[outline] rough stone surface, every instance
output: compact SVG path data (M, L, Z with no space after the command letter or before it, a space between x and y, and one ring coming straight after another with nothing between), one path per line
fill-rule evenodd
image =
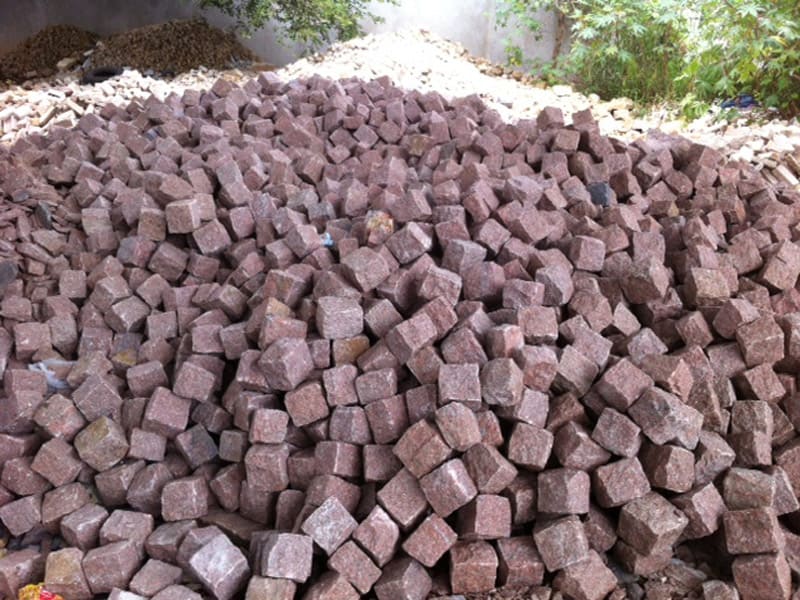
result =
M286 83L265 71L249 82L223 77L198 90L83 108L87 89L49 90L72 115L49 115L48 136L17 137L10 147L0 146L0 377L0 519L8 537L0 564L0 595L13 597L25 579L62 585L66 598L108 594L113 598L356 597L363 593L386 599L485 593L500 585L551 586L569 598L699 596L698 567L726 580L703 595L722 594L733 584L742 597L786 598L792 591L787 573L799 565L795 531L800 472L796 370L800 366L797 223L796 158L786 139L774 136L775 165L756 168L703 145L655 133L632 144L606 138L596 112L549 109L532 119L505 124L483 95L454 100L435 92L404 92L387 78L333 81L320 77ZM0 98L0 138L39 109L7 111Z

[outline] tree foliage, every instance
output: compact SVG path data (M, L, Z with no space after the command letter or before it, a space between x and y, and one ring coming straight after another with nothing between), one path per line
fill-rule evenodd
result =
M363 33L361 24L366 18L379 23L381 19L370 13L367 7L369 0L195 0L203 8L213 7L234 18L240 32L247 34L262 27L270 21L276 23L286 39L300 43L310 49L316 49L335 39L344 40L350 39ZM377 0L381 2L395 3L397 0Z
M795 0L575 0L498 0L498 24L511 28L517 35L508 40L507 53L511 64L527 65L551 77L571 80L583 89L598 93L601 97L628 96L646 103L666 99L684 100L685 104L709 102L743 93L752 93L765 105L796 113L800 108L800 2ZM570 34L569 48L564 55L545 62L526 62L519 44L519 34L530 33L541 38L540 10L555 11L562 21L569 24Z
M698 25L690 40L690 47L683 75L699 98L709 100L734 96L740 93L751 93L765 105L777 108L788 114L800 114L800 3L796 0L698 0Z

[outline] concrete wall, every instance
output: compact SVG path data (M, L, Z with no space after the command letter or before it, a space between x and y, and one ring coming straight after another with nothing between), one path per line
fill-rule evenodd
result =
M0 0L0 52L6 51L23 39L48 25L59 24L71 24L105 35L148 24L175 18L186 18L202 14L189 0ZM381 24L366 23L367 32L393 31L406 28L425 29L441 36L461 43L474 54L499 62L504 61L503 50L505 32L495 30L495 0L399 0L399 6L375 4L372 9L386 20ZM285 46L277 41L273 30L266 28L243 42L268 62L282 66L300 55L300 48ZM528 55L548 58L552 52L554 20L551 15L543 15L544 40L538 42L529 37L523 44ZM214 9L203 14L213 25L224 27L231 25L229 19Z

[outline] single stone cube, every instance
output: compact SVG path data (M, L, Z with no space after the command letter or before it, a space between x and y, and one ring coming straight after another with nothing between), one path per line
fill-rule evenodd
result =
M620 512L618 533L621 538L637 551L644 555L648 555L656 549L671 546L679 537L688 524L688 519L682 512L657 493L651 492L626 504Z
M707 320L701 312L696 311L688 314L677 321L675 325L677 331L686 346L698 346L703 348L712 343L714 338Z
M619 456L628 457L636 456L641 446L642 440L641 429L625 415L610 407L606 407L602 411L592 432L592 439L610 452Z
M443 404L450 402L461 402L470 406L479 405L481 400L481 386L479 372L479 364L442 364L439 369L438 376L438 384L439 402Z
M13 332L15 352L15 357L21 361L29 361L38 352L47 350L51 348L51 338L50 329L48 324L27 322L13 325Z
M433 243L432 237L425 232L416 222L409 222L403 228L391 235L386 242L386 246L394 256L400 264L407 264L430 250Z
M660 446L651 444L646 444L640 456L643 467L652 486L674 492L685 492L692 488L694 480L694 456L692 452L680 447L669 445Z
M328 416L329 410L321 385L317 382L313 382L296 389L286 394L285 399L285 403L286 409L295 426L300 427L313 423Z
M8 503L0 507L0 520L12 536L21 536L40 524L42 520L41 515L41 508L42 500L40 495L34 496L27 496Z
M178 549L185 537L191 530L196 529L197 525L194 521L185 521L181 522L167 523L156 528L145 540L145 549L148 555L153 558L164 561L174 563L178 553Z
M384 341L391 352L401 364L407 363L418 351L432 343L439 335L436 325L428 314L421 312L393 327L386 335Z
M383 256L369 248L361 247L347 254L341 261L345 276L356 285L361 292L367 292L379 286L391 274L389 266Z
M599 370L597 366L593 361L586 357L584 352L575 345L570 345L563 349L561 355L554 379L553 384L557 390L573 393L579 396L585 395L589 390Z
M91 423L76 436L74 446L81 460L97 471L103 471L108 470L124 458L128 451L129 446L126 440L125 433L119 425L107 417L103 416Z
M512 522L511 507L509 500L505 497L497 495L478 495L468 504L458 510L458 526L459 538L463 540L492 539L499 539L509 537L511 533L511 526Z
M85 551L97 546L99 531L108 516L108 511L99 505L93 504L87 504L64 517L60 524L60 534L69 545Z
M621 506L645 495L650 491L650 485L641 464L637 458L626 458L597 468L592 476L592 486L598 503L605 508Z
M368 404L364 410L368 421L368 430L376 443L383 444L394 442L401 437L408 428L409 424L406 404L403 396L398 394L385 399L377 400Z
M732 298L723 303L721 307L714 317L712 324L713 327L718 334L727 339L732 339L736 336L736 332L740 325L756 321L760 315L759 310L747 300L743 298Z
M663 298L667 292L670 283L669 272L662 263L653 256L634 260L627 275L621 282L622 289L626 297L631 303L640 304Z
M515 423L509 440L507 456L510 461L515 464L531 470L542 470L548 462L553 444L553 436L549 431L523 423Z
M152 394L147 404L142 420L142 429L156 433L172 439L185 430L189 420L191 401L176 395L166 388L159 387Z
M74 392L72 398L75 405L89 422L104 416L110 416L116 410L120 409L123 403L122 399L117 392L104 377L91 373Z
M590 478L587 472L573 469L553 469L542 471L537 477L538 490L537 494L539 511L558 515L567 514L586 514L589 510Z
M731 510L741 510L749 508L760 508L772 506L775 501L776 483L775 478L768 474L754 469L745 469L738 467L733 467L728 471L722 483L723 496L725 500L725 505Z
M202 402L208 402L212 396L216 383L216 379L213 373L199 365L188 361L184 361L176 373L173 388L173 392L181 397Z
M154 596L151 600L202 600L202 596L184 585L171 585L166 588Z
M731 295L727 280L723 272L719 269L689 268L684 281L686 299L691 304L697 307L716 307L724 303Z
M198 424L192 427L175 437L175 446L180 454L192 469L196 468L216 458L218 453L216 444L208 432L203 426Z
M223 534L218 534L202 547L192 554L188 562L189 570L216 599L223 600L230 600L243 587L251 574L246 556Z
M654 444L662 444L673 442L690 450L696 447L703 420L702 414L684 403L674 395L660 389L653 387L645 391L637 402L629 408L628 414Z
M269 346L262 355L258 362L263 371L269 385L273 389L283 391L293 391L313 371L313 361L307 344L304 339L292 338L281 338Z
M319 474L328 474L351 478L360 476L362 472L361 457L361 448L355 445L336 441L319 441L314 448L314 458L316 465L316 469Z
M205 479L199 476L193 476L169 482L163 488L161 494L162 516L165 521L169 522L203 517L208 513L210 497L208 486Z
M367 372L355 378L355 387L356 393L361 404L365 405L374 401L391 397L397 393L397 374L394 368L386 368Z
M689 521L682 535L688 539L697 539L711 535L720 528L723 516L727 509L722 497L712 483L709 483L673 498L672 503L684 513Z
M518 472L514 465L510 462L494 447L485 443L479 443L468 449L463 456L463 460L468 473L481 494L496 494L501 492L514 480Z
M354 382L359 370L353 365L348 364L331 368L323 371L322 378L325 389L328 404L331 406L339 406L357 404L358 400L355 389Z
M409 472L417 477L421 477L446 460L451 456L452 451L433 424L426 421L419 421L408 428L394 446L394 452Z
M601 600L616 588L618 582L615 574L603 561L600 555L591 549L586 558L563 569L556 577L553 582L554 586L566 596L580 600Z
M380 567L386 565L394 555L400 535L398 526L381 506L375 506L367 517L357 527L352 536L375 562Z
M45 494L41 506L41 511L42 523L45 527L52 528L56 528L62 518L90 502L91 498L89 491L82 483L75 482L54 489Z
M34 414L34 422L46 432L50 437L63 439L68 442L72 441L75 435L87 424L85 419L71 400L59 394L54 394L39 405Z
M643 370L654 380L657 385L678 396L685 401L688 397L694 383L692 372L684 358L677 356L653 354L645 357L640 364Z
M523 373L513 360L509 358L498 358L487 362L482 368L480 374L482 398L489 405L510 406L518 404L521 400L524 387L524 380Z
M410 556L429 568L433 567L446 552L456 543L458 536L446 522L437 514L430 514L403 543L402 549Z
M133 428L130 433L130 447L128 456L134 458L138 458L156 462L162 461L165 455L167 442L166 438L156 433L150 432L137 428Z
M103 545L115 542L126 541L132 542L136 547L137 551L141 554L147 536L152 532L154 520L152 515L134 511L117 509L103 523L98 535L99 543Z
M400 557L385 566L381 577L375 585L374 590L378 600L391 600L395 598L403 598L409 600L423 600L428 597L432 587L432 580L426 569L420 563L409 557Z
M133 577L130 583L130 588L132 592L146 596L153 596L168 586L180 583L182 576L182 569L178 567L159 560L150 559L145 564Z
M352 541L348 541L331 556L328 562L328 566L341 575L362 594L368 593L374 584L381 576L381 572L370 558Z
M543 580L545 568L531 536L520 536L496 540L499 561L498 570L498 585L503 586L523 586L540 585Z
M378 338L382 338L391 329L402 321L403 317L389 300L385 299L376 300L371 304L365 304L364 316L364 320L367 326L374 336Z
M634 365L630 360L623 358L605 372L597 384L596 389L603 399L612 407L620 411L624 411L639 399L641 395L653 385L653 380L643 371Z
M168 379L163 367L158 361L151 361L129 368L126 373L127 382L129 388L134 395L140 397L150 397L153 392L159 387L168 385Z
M742 598L766 598L778 600L789 598L792 592L791 571L785 557L781 552L777 554L760 554L748 556L738 556L733 560L732 567L734 582Z
M304 583L311 576L313 553L313 541L309 536L289 533L268 532L260 550L261 561L255 567L262 576L289 579L298 583Z
M327 571L310 585L304 597L310 600L322 600L326 598L340 598L343 600L357 600L360 596L356 589L350 584L344 576L336 572L331 571Z
M402 469L377 493L377 500L389 514L404 530L409 530L421 517L429 506L426 498L416 478L406 469Z
M46 479L55 487L63 486L77 479L82 467L82 463L77 457L72 447L62 439L56 438L43 444L39 449L31 464L31 469Z
M421 299L429 301L439 298L443 298L449 305L455 305L460 298L462 286L462 279L458 274L442 268L436 267L432 267L423 275L419 285L418 295Z
M287 467L287 462L289 455L289 448L284 444L254 444L247 450L244 459L247 481L256 488L265 492L277 492L286 489L289 485L289 477Z
M168 203L165 207L165 214L168 231L173 234L191 234L201 226L201 209L200 202L195 198L188 198L190 199L178 200Z
M535 275L535 281L544 286L544 291L543 304L546 306L563 306L569 302L574 292L574 285L570 270L561 264L554 264L549 266L545 266L537 269Z
M777 244L769 257L766 261L758 277L758 281L778 290L787 290L795 286L800 270L800 249L793 242L786 240Z
M245 600L291 600L295 597L297 584L289 580L254 576L250 579L245 596Z
M139 568L140 558L135 544L130 541L117 541L88 551L84 557L82 563L83 570L88 584L93 594L109 593L115 588L127 588L130 581Z
M723 516L726 546L729 554L755 554L765 552L778 552L783 544L783 538L775 510L771 507L763 507L749 509L728 511Z
M250 427L249 438L250 443L278 444L283 442L286 438L289 416L287 412L280 410L264 408L253 410Z
M337 499L332 497L327 500L309 515L301 526L301 530L308 535L330 556L350 535L356 528L358 524Z
M436 410L434 415L439 431L447 444L456 451L463 452L481 441L481 434L475 414L463 404L456 402L452 402Z
M547 570L551 572L570 566L588 557L589 550L588 543L583 526L578 517L573 515L545 523L534 529L533 536L537 549Z
M733 585L717 580L710 580L712 581L707 581L702 584L703 600L738 600L739 594Z
M420 479L419 485L434 511L442 517L446 517L459 508L465 505L477 495L477 491L461 459L453 459L441 465Z
M44 587L53 594L57 594L67 598L73 598L79 600L92 598L92 593L86 580L82 566L84 555L82 551L76 548L65 548L48 554L44 572Z
M317 299L316 320L317 329L322 337L326 339L341 339L355 336L361 334L363 330L363 312L359 303L356 299L331 296L325 296Z
M450 549L450 585L452 594L459 594L487 592L494 589L498 570L498 557L491 545L484 541L476 541L472 542L459 542Z
M363 450L364 480L368 482L382 482L387 481L393 477L403 466L393 453L391 445L383 445L369 444L364 446Z
M784 336L783 331L772 316L766 315L748 323L740 324L736 330L736 338L743 357L747 366L752 367L762 364L772 364L784 358Z
M605 257L606 249L604 242L597 238L585 236L576 236L571 241L569 247L569 258L576 269L594 272L598 272L602 270Z
M574 421L569 421L558 429L554 439L553 452L561 465L569 468L588 471L608 462L611 455L591 438L585 427Z

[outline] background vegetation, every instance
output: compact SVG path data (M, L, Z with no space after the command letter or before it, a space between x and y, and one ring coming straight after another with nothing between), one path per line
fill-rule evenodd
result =
M247 34L263 26L270 21L276 22L285 39L300 43L312 51L318 49L334 39L347 40L362 34L361 22L367 18L377 23L381 20L367 10L368 0L195 0L203 8L213 7L234 18L241 33ZM396 3L396 0L376 0L380 2Z
M507 55L511 64L533 69L550 79L573 82L579 89L605 97L628 96L640 102L651 103L666 100L678 101L690 115L702 111L709 103L750 93L765 106L777 108L786 114L800 113L800 2L796 0L526 0L498 0L498 25L510 27L515 34L507 41ZM569 48L548 62L527 62L517 42L525 32L541 35L541 25L536 17L541 9L554 10L569 39ZM559 51L559 41L567 37L563 32L555 37Z

